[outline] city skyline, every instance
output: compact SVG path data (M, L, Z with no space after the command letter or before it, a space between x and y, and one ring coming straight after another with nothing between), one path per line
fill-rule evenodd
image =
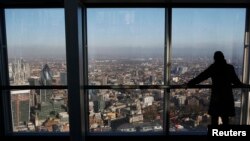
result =
M104 9L90 8L87 11L88 57L88 78L83 78L88 81L88 85L165 85L164 76L166 72L164 55L165 17L165 8L147 8L143 9L123 8L119 9L113 8ZM134 89L108 90L88 89L89 127L89 132L105 132L109 131L120 132L163 132L164 114L164 102L169 102L170 109L169 114L169 128L170 132L181 131L206 131L206 126L209 122L210 118L206 110L210 96L208 89L171 89L169 101L164 101L164 89ZM29 85L34 86L39 85L44 86L67 85L67 65L66 59L64 13L63 9L6 9L6 15L9 80L11 85ZM198 74L212 63L214 50L222 50L228 62L234 64L238 76L242 78L242 65L244 30L244 23L245 9L173 9L171 66L170 79L170 85L178 85L183 84ZM67 90L42 90L29 90L24 94L20 91L11 91L13 128L14 132L25 131L69 132L68 111L68 95ZM235 104L240 102L241 90L236 90L235 95ZM239 112L236 117L230 121L235 124L239 123ZM202 84L211 84L211 80L207 80ZM238 104L237 111L242 107ZM226 23L230 26L222 26Z

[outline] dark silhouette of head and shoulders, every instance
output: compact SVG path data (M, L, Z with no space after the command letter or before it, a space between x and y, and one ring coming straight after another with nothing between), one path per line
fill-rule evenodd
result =
M214 63L212 64L206 69L197 76L188 82L187 85L188 87L192 87L192 86L201 82L209 78L211 78L212 82L212 87L211 92L210 103L209 107L208 114L210 114L212 122L212 125L218 125L218 118L221 117L222 119L223 125L228 125L229 123L229 117L231 116L235 116L234 100L233 95L232 89L232 85L242 86L243 84L236 75L235 70L233 65L227 63L222 52L217 50L214 54Z

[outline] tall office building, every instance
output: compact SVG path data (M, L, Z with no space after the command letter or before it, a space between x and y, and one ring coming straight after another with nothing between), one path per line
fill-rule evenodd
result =
M65 72L61 72L60 75L60 81L61 85L67 85L67 73Z
M102 85L107 85L108 81L108 75L104 75L106 76L103 76L102 81Z
M9 73L9 77L10 81L13 81L13 70L12 63L9 63L8 66Z
M33 76L28 79L29 85L33 86L40 85L40 81L39 80L40 78L36 76Z
M11 81L10 82L11 84L16 85L20 85L27 84L28 82L28 80L30 76L30 68L29 64L24 61L24 59L20 58L22 59L16 60L12 63L9 64L9 76Z
M43 68L40 73L41 77L40 75L40 81L41 85L46 86L52 85L52 79L53 81L52 72L49 67L48 64L45 64ZM45 89L41 90L40 91L40 102L45 102L49 101L50 97L51 99L52 94L52 90L48 90Z
M39 107L38 110L36 114L39 116L39 120L47 120L48 118L55 117L59 112L63 112L63 110L61 107L64 103L63 99L61 99L59 100L57 96L56 98L55 90L49 89L43 89L41 90L40 90L38 103ZM51 86L53 82L53 77L52 72L47 63L43 66L43 68L40 73L40 82L42 86Z
M30 117L30 90L19 90L15 91L11 91L11 100L12 118L12 122L15 128L16 125L17 126L25 124L29 121Z
M41 84L46 86L47 85L52 85L52 78L53 80L52 72L49 67L48 64L45 64L43 67L43 68L40 73L41 77L40 82L41 80Z
M104 110L105 106L104 96L102 95L100 95L98 96L96 101L94 101L94 110L96 113L100 112Z

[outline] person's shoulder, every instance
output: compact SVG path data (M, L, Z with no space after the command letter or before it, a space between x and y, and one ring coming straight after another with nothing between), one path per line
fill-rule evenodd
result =
M231 69L234 69L234 66L231 64L227 64L227 67Z

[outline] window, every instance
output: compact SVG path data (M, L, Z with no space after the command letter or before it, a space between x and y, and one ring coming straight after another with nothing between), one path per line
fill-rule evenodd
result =
M5 9L6 17L6 29L7 35L8 53L9 71L9 75L10 85L66 85L67 80L66 76L67 70L66 66L65 39L64 9Z
M5 9L8 55L9 82L11 86L52 86L59 85L63 86L67 85L67 73L65 47L65 34L64 13L64 9ZM66 89L28 89L19 90L11 89L10 94L12 122L12 128L14 132L69 132L68 109L68 94Z
M101 9L93 8L89 8L87 11L88 38L89 76L89 85L154 85L158 84L159 85L163 84L163 70L164 42L164 33L165 25L164 18L165 12L163 8L105 8Z
M164 19L165 13L165 8L87 8L88 58L88 79L89 85L160 85L164 84L163 77L164 70L163 66L164 62L164 37L165 23ZM89 90L89 128L91 132L103 132L107 131L128 132L154 132L163 130L163 90L145 89L124 89L118 90L100 89Z
M242 78L244 38L245 22L245 14L246 10L244 8L240 9L235 8L231 9L215 8L217 9L209 8L174 8L172 16L173 17L172 24L172 43L173 48L171 72L171 84L181 84L185 83L197 75L210 65L213 61L213 55L215 51L219 50L223 52L228 63L233 64L236 70L238 76L241 80ZM207 125L210 124L210 118L207 113L210 96L210 89L191 89L187 90L181 89L172 89L170 95L170 127L171 131L207 131ZM239 118L241 91L240 89L235 89L234 92L235 103L237 116L235 117L238 119L230 119L235 124L239 124ZM207 80L201 84L211 84L211 80Z
M206 134L207 126L210 122L210 117L207 113L211 89L202 85L197 88L184 89L181 85L196 76L213 62L213 53L217 50L223 51L228 62L234 65L239 78L248 80L249 67L244 65L244 77L242 64L249 64L248 40L244 40L244 32L248 33L249 19L249 8L172 8L176 6L183 7L184 3L166 2L145 2L131 2L126 0L122 2L91 1L65 1L61 0L39 1L21 0L17 3L9 1L1 2L0 15L0 75L1 93L0 98L1 122L0 135L6 136L21 135L35 135L50 136L67 135L71 126L70 135L71 140L87 139L106 136L127 135L161 135ZM235 101L236 117L229 120L233 124L245 123L239 120L247 121L248 117L249 106L247 97L241 98L242 94L249 91L238 88L233 90ZM233 4L210 2L200 3L191 3L185 6L217 7L222 6L243 7L246 2ZM211 85L211 79L201 83L205 85ZM243 59L243 46L245 46L245 54ZM124 2L127 8L121 8Z

